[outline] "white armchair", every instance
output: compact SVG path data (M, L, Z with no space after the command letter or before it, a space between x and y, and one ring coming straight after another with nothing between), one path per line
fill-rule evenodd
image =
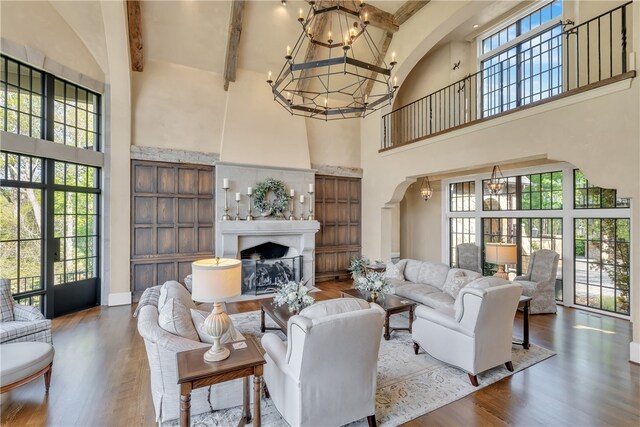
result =
M513 322L520 296L523 288L516 284L507 284L482 289L466 287L462 289L455 303L455 312L449 309L434 309L420 305L416 310L412 333L416 355L421 347L435 358L459 368L467 372L472 385L478 386L477 374L504 363L509 371L513 371L512 359L512 336Z
M515 277L513 282L518 282L523 288L523 295L533 297L530 306L530 314L556 313L557 309L555 297L555 288L557 272L559 261L559 254L551 250L539 250L532 253L529 263L527 274Z
M375 425L375 407L377 362L383 324L384 312L378 305L354 298L343 298L318 302L289 319L287 331L288 343L284 343L278 336L269 332L262 337L262 344L266 352L265 357L264 380L274 405L290 426L338 426L367 417L370 425Z

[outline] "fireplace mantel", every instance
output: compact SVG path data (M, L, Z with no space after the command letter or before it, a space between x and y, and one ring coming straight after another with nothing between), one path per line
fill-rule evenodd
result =
M315 247L315 235L320 229L319 221L297 220L293 221L260 219L252 221L217 221L217 240L216 245L218 256L226 258L239 258L240 251L268 242L278 243L296 249L298 253L303 256L303 277L310 285L314 285L315 281L314 253Z

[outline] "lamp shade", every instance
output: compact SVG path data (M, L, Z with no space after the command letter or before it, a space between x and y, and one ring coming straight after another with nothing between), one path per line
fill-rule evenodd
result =
M485 261L489 263L496 264L512 264L517 262L517 248L516 244L502 243L485 243Z
M236 259L220 259L205 259L196 261L192 263L192 297L194 301L206 303L218 302L241 294L241 261Z

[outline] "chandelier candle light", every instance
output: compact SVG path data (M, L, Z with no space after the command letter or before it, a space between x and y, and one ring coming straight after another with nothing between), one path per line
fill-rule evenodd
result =
M505 264L513 264L517 262L517 245L508 243L485 243L485 261L488 263L496 264L499 270L493 275L504 279L508 279L508 274L505 270Z
M267 80L275 100L293 115L297 115L324 120L364 117L390 103L397 88L397 77L391 85L391 71L397 63L394 52L388 65L382 60L379 47L368 32L369 17L363 1L337 1L308 0L310 7L306 17L302 8L297 19L302 27L301 33L293 47L287 46L283 68L274 80L270 71ZM334 40L332 31L338 32Z
M192 297L194 301L205 303L214 303L212 313L205 319L203 326L206 333L213 337L214 344L204 355L204 360L208 362L215 362L223 360L229 357L230 353L229 349L219 343L222 337L230 327L231 321L229 317L222 307L221 302L230 298L241 294L241 261L236 259L226 259L216 258L196 261L192 263Z

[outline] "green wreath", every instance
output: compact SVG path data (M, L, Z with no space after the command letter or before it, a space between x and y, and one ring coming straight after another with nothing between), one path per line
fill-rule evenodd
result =
M277 216L283 216L283 212L287 211L289 207L290 196L287 193L286 188L283 182L272 178L267 178L266 180L257 184L253 194L254 196L254 208L261 212L263 216L268 216L272 215ZM273 200L268 200L267 197L270 192L273 192L275 197Z

